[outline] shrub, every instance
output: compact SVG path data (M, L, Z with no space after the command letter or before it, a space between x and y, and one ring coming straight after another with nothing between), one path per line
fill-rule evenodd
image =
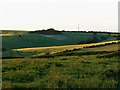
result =
M62 58L59 60L69 60L66 58Z
M113 69L108 69L104 71L101 73L101 78L104 79L117 79L115 80L120 79L120 69L117 70Z
M37 74L41 77L44 77L42 76L46 75L47 71L46 73L45 68L36 68L35 70Z
M33 56L30 58L54 58L55 56L51 54L47 53L46 54L38 56Z
M63 67L63 64L56 62L55 65L57 67Z
M45 66L46 69L50 68L52 66L53 62L48 62Z
M60 80L58 82L58 86L59 88L63 86L64 85L64 81Z
M119 57L119 53L120 53L119 51L115 52L114 52L101 55L98 55L97 58L110 58L115 57Z
M71 51L76 51L80 50L80 48L76 49L78 48L75 48Z

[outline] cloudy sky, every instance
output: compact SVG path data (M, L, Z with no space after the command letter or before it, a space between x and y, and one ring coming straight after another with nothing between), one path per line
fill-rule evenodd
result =
M63 30L78 30L78 23L79 25L80 30L86 30L113 31L117 32L118 30L118 1L120 0L0 0L0 29L28 30L35 30L42 29L53 28Z

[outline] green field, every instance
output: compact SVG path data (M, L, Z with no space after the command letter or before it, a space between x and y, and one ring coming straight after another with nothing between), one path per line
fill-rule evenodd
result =
M17 31L17 33L15 32L6 31L2 32L5 34L7 33L11 33L10 35L2 36L3 48L4 48L3 52L2 67L2 87L5 88L16 88L14 89L23 88L76 88L120 88L120 80L119 76L120 72L119 65L119 51L120 51L118 47L120 41L116 40L115 34L111 34L108 38L108 33L97 33L97 36L96 36L99 40L99 42L84 44L80 44L80 42L85 41L87 41L94 37L92 33L69 32L65 32L64 31L62 35L51 35L33 34L26 32ZM19 34L21 35L23 36L19 36ZM106 39L102 39L105 38L106 36Z
M33 47L54 46L69 45L79 44L84 42L85 41L95 41L96 38L97 40L97 42L108 41L112 40L116 40L116 38L112 36L115 34L108 35L110 34L104 33L99 33L95 34L91 32L92 33L76 32L62 32L62 34L52 35L47 35L32 33L27 32L29 31L2 31L2 33L7 34L7 33L11 35L3 36L2 41L3 48L8 49L16 49L20 48Z

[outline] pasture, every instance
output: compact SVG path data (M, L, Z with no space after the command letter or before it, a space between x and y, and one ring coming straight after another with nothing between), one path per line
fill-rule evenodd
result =
M28 33L28 31L5 31L2 33L6 34L11 33L11 36L2 36L3 47L2 48L2 88L9 88L13 89L26 88L34 88L38 89L51 88L59 88L57 89L64 88L112 88L119 89L120 87L120 78L119 57L120 49L119 47L120 41L116 39L117 34L112 34L108 37L108 33L97 33L97 34L81 32L64 32L63 31L61 35L49 35ZM94 34L96 38L100 40L96 42L88 42L88 43L85 41L92 40L93 40Z
M3 88L118 88L119 86L119 76L120 71L118 67L119 66L118 59L118 51L112 49L114 48L111 47L116 46L116 44L112 44L114 45L108 45L109 48L111 48L111 50L103 51L105 50L107 46L105 46L97 47L97 51L89 51L92 49L88 48L83 48L78 50L74 50L62 52L56 54L52 54L52 56L48 56L48 54L42 56L41 58L39 55L34 57L19 58L9 59L3 59L2 64L2 68L3 68L2 72ZM104 48L102 52L101 49L101 48ZM99 57L102 56L104 57Z

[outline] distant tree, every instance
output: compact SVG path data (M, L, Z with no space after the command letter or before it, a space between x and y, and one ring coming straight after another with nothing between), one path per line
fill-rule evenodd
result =
M53 28L50 28L46 30L42 29L44 30L40 30L29 32L32 33L42 34L53 35L58 34L62 34L62 32L60 31L58 31Z
M64 30L60 31L63 32L67 32Z
M46 30L52 31L56 31L55 30L54 28L50 28Z

